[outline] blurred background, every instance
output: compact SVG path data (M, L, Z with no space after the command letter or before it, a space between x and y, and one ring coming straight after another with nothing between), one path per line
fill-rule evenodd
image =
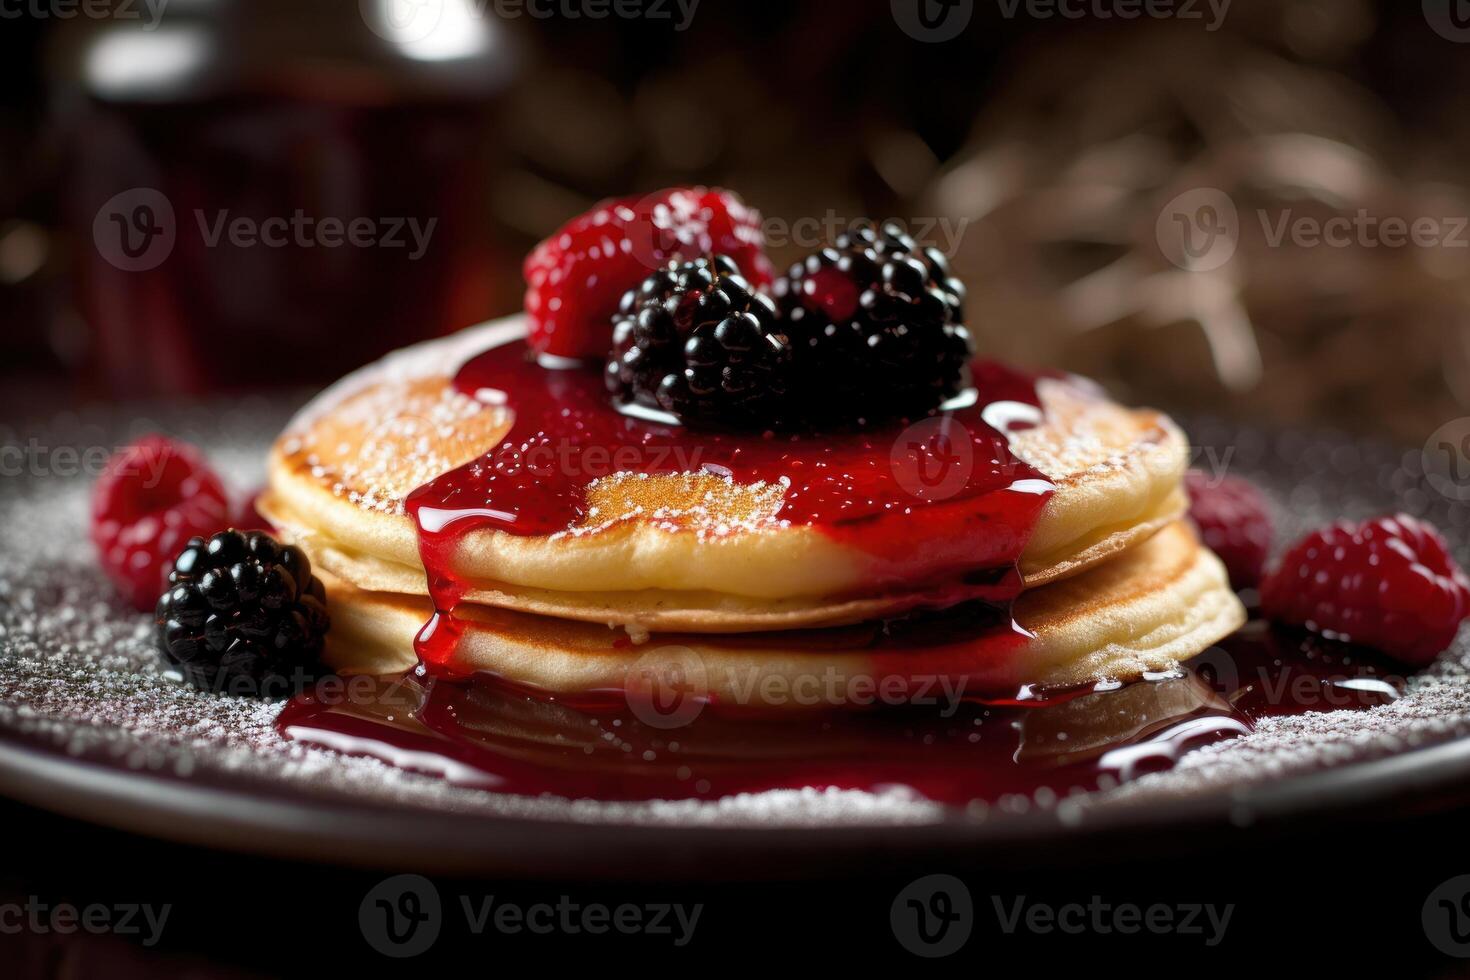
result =
M948 0L831 0L773 4L683 0L10 0L0 17L0 406L243 393L321 384L390 349L520 308L520 259L537 240L598 199L693 182L730 186L764 214L779 267L849 220L893 218L949 254L971 290L966 316L983 349L1008 358L1088 372L1130 400L1284 424L1322 425L1419 444L1444 421L1470 414L1470 125L1470 13L1459 0ZM362 223L357 242L290 235L270 246L231 233L236 218L257 229L294 218Z

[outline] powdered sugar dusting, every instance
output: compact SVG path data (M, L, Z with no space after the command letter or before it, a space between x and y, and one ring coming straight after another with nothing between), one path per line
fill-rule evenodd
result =
M383 381L354 394L341 403L336 411L282 440L278 450L289 464L306 470L315 481L329 486L333 493L366 510L389 514L405 514L405 500L414 489L490 450L509 418L502 410L485 405L455 390L447 377L404 382Z
M784 482L737 484L730 475L705 472L658 475L657 479L644 472L621 472L592 480L587 487L588 514L581 525L561 534L580 535L597 532L619 523L637 520L658 530L694 532L701 542L733 535L787 527L790 522L777 517L787 488Z
M236 785L263 785L312 797L554 820L717 826L924 824L944 818L941 808L905 792L777 791L720 800L613 804L508 797L394 769L375 760L345 757L284 739L272 727L280 705L203 694L184 687L160 668L152 648L151 623L118 603L91 562L85 524L91 472L65 470L54 462L0 481L0 734L135 769L189 779L226 778ZM1455 651L1415 679L1409 694L1394 704L1365 711L1326 713L1263 721L1250 736L1192 752L1175 769L1085 797L1009 799L966 812L975 822L1053 807L1074 821L1096 810L1144 804L1161 797L1225 790L1397 752L1419 745L1470 734L1470 665L1464 637ZM1446 530L1463 560L1467 509L1425 489L1420 454L1290 433L1272 438L1226 426L1203 424L1193 429L1196 443L1206 445L1236 473L1259 478L1281 508L1282 543L1306 527L1339 516L1359 518L1396 507L1427 518ZM113 412L71 413L0 431L6 445L112 447L154 427L202 444L239 489L259 486L267 448L286 417L282 405L254 401L243 409L173 408L121 420Z

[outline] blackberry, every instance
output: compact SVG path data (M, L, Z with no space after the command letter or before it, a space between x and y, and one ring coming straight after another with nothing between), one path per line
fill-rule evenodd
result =
M777 329L776 309L770 298L752 288L729 257L719 255L683 263L671 262L624 295L614 323L613 349L605 368L608 388L623 404L665 411L687 424L730 427L777 426L787 389L791 352L787 339Z
M329 671L320 663L324 637L330 626L323 584L312 574L309 559L296 547L282 545L265 533L228 530L208 538L194 537L178 556L169 575L169 588L158 601L156 612L156 642L168 662L180 669L188 682L199 688L262 697L284 697Z
M805 258L774 284L774 292L784 327L792 347L804 414L816 419L867 420L882 417L915 417L929 413L969 384L968 365L973 353L969 334L963 323L964 286L952 274L942 252L919 245L898 227L889 223L880 230L860 225L840 235L832 245Z

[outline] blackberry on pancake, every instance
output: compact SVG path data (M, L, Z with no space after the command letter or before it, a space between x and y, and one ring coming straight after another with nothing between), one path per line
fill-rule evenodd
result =
M818 421L873 421L881 418L922 417L962 390L968 382L968 363L973 354L969 334L963 323L964 286L952 275L943 253L920 245L891 222L880 230L860 225L839 236L834 243L796 264L773 287L785 331L791 344L803 416Z
M687 424L728 427L763 427L777 423L787 386L791 348L776 328L775 307L769 298L753 289L730 258L720 256L683 263L673 262L624 295L614 327L613 350L606 367L607 387L622 402L665 411Z

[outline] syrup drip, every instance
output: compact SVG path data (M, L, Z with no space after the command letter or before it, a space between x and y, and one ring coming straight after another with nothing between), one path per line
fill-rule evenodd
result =
M1396 700L1405 684L1389 663L1367 652L1255 623L1175 672L1128 684L1061 691L1025 690L1003 700L889 707L879 711L807 709L756 714L712 704L676 730L648 726L617 691L561 700L484 674L468 679L383 678L369 694L345 701L306 694L287 705L276 725L287 737L442 777L452 783L507 793L604 800L711 799L736 793L807 787L883 791L900 786L944 805L995 804L1018 798L1042 802L1118 784L1166 768L1192 748L1246 734L1260 717L1371 707Z
M914 426L891 425L856 431L792 435L698 432L620 413L610 404L599 372L584 368L551 370L530 363L523 342L490 349L464 366L454 381L459 391L510 412L511 430L492 452L413 491L406 505L417 526L420 550L436 612L415 643L422 666L450 674L460 627L453 614L469 588L453 571L452 559L466 534L491 529L518 535L550 535L588 522L587 487L592 480L616 474L710 473L741 485L783 485L785 489L773 521L816 529L868 555L872 588L963 579L961 598L1007 603L1021 591L1017 562L1054 485L1010 451L1008 436L1040 423L1042 416L1034 378L993 362L975 363L975 388L937 415Z

